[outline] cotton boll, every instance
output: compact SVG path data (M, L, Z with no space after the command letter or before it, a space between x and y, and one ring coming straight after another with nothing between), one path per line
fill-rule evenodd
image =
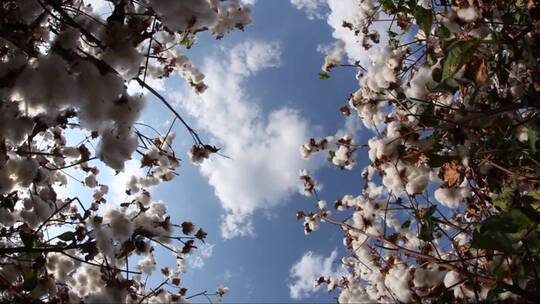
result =
M72 102L77 99L78 94L75 79L69 72L69 68L64 60L59 56L52 54L38 57L36 67L32 68L29 67L24 70L18 78L13 91L19 94L34 113L46 113L51 116L60 110L72 105Z
M440 270L438 265L434 263L430 263L424 268L418 268L415 270L413 283L415 288L419 288L436 286L441 283L444 279L446 275L447 271L445 270Z
M430 170L424 167L417 168L412 166L407 168L406 173L407 171L407 179L406 190L409 195L413 195L422 193L427 187L429 182L429 177Z
M242 7L237 0L231 0L227 2L222 2L217 4L217 22L208 29L219 38L234 28L237 28L243 30L244 27L251 23L251 19L250 15L251 11L251 8L247 6Z
M62 31L56 38L54 42L54 43L58 45L63 49L67 50L71 50L75 49L80 45L79 41L80 33L78 29L72 27L68 27Z
M325 58L325 61L323 67L322 65L322 70L328 72L334 67L341 64L343 62L345 54L345 43L342 41L338 41L334 46L334 47Z
M405 89L406 96L414 101L416 100L420 100L422 101L426 99L428 91L427 88L432 85L436 83L433 79L432 74L434 69L437 65L432 67L426 66L421 66L416 72L410 80L410 86Z
M7 227L12 226L17 218L15 213L10 211L8 208L0 208L0 226L3 227Z
M97 156L106 164L110 167L118 171L122 171L124 167L124 162L130 159L138 144L138 139L134 132L130 128L124 127L120 127L118 128L110 128L104 131L101 135L101 140L98 149Z
M28 187L32 182L36 176L39 166L36 160L31 158L20 158L13 156L8 160L6 165L6 169L11 172L12 177L17 184L21 187Z
M478 17L478 12L476 8L471 6L471 7L466 8L462 8L457 11L457 16L462 20L466 22L471 22L476 20L479 16Z
M33 127L33 123L32 119L23 115L23 112L19 111L17 102L2 101L0 104L0 135L15 144L18 144L26 139L26 135L30 134ZM0 70L5 67L0 64Z
M98 184L96 178L96 176L92 173L91 173L87 175L84 181L85 185L90 188L95 188Z
M465 198L470 196L470 190L466 188L438 188L434 193L435 199L444 205L450 208L457 208L460 202Z
M419 5L423 7L424 9L428 9L428 10L432 9L432 1L430 0L419 0L417 3L417 5Z
M107 185L99 185L99 187L93 194L93 198L95 201L99 201L103 199L104 195L105 195L108 193L108 189L109 189Z
M139 117L144 107L145 101L143 95L138 95L136 96L128 96L124 98L121 98L114 102L114 104L111 109L110 114L113 121L119 125L132 125Z
M474 291L466 287L466 285L462 284L457 284L463 279L460 274L454 271L449 271L444 278L444 283L445 287L450 288L448 287L454 286L450 289L453 289L455 298L473 298L476 296L475 295Z
M53 274L56 281L60 283L65 283L68 278L70 278L69 274L77 267L80 265L80 262L67 256L60 253L56 253L52 252L47 254L47 260L46 264L47 270Z
M366 86L373 92L378 92L383 90L389 88L390 84L398 82L394 71L399 67L401 59L400 58L401 54L400 51L392 51L389 47L376 52L372 53L371 57L372 63L362 82L362 86Z
M32 23L43 11L41 7L38 4L37 6L35 0L18 0L17 2L16 0L18 10L21 14L21 18L28 24Z
M126 303L127 290L126 288L122 288L118 286L113 286L107 285L100 290L96 292L88 294L83 301L85 303L91 304L114 303Z
M161 16L162 23L171 30L181 32L187 29L189 25L192 30L200 29L216 23L217 21L217 12L212 9L209 1L205 0L172 1L165 1L145 0L144 3L151 5L156 13Z
M441 23L453 33L456 34L460 34L462 31L461 26L456 22L457 16L457 14L453 11L449 11L445 14L438 14L436 15L437 21Z
M97 267L85 264L79 268L77 272L74 276L74 286L78 293L78 295L83 297L91 293L93 293L105 287L105 281L102 280L101 272L99 267Z
M0 194L4 194L5 193L10 192L13 186L14 182L10 177L10 172L7 170L3 168L0 168Z
M140 271L146 274L151 274L156 268L156 263L155 259L154 254L150 252L142 259L138 262L138 267Z
M528 140L528 129L526 126L522 125L521 125L516 128L516 136L519 142L527 142Z
M400 302L410 302L412 297L412 293L409 288L409 284L412 278L408 268L402 263L394 264L394 265L386 276L384 281L386 285Z
M125 241L132 236L134 229L134 223L122 212L116 209L108 208L103 214L104 221L110 224L111 229L114 237L121 243Z
M101 74L94 65L86 62L81 62L77 67L78 75L77 80L77 84L79 88L79 99L81 103L81 109L79 112L79 117L82 127L93 130L102 130L109 125L103 122L110 120L110 116L113 111L114 103L125 93L124 82L119 75L111 73Z

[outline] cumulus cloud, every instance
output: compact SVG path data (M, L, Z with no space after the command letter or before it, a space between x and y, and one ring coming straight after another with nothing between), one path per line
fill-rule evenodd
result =
M330 9L330 13L327 19L328 24L333 28L332 36L337 39L343 41L345 44L345 50L349 58L353 60L359 60L363 61L367 57L357 38L352 31L342 26L343 21L349 21L353 20L355 13L358 9L358 0L326 0Z
M187 261L188 265L191 269L198 269L203 268L205 264L205 260L212 256L213 252L213 247L216 245L207 243L201 246L198 246L198 248L193 255L188 257Z
M308 19L323 19L326 17L327 13L325 9L327 6L327 0L291 0L291 4L297 9L302 10L307 14Z
M255 234L251 217L256 210L270 208L282 202L298 189L298 171L307 164L300 158L299 147L313 132L305 119L294 109L283 107L266 114L259 108L257 97L247 91L245 85L248 78L263 69L280 66L281 49L279 44L274 42L246 41L222 52L215 58L207 58L203 68L209 88L204 94L198 95L186 90L183 94L177 94L175 99L181 104L188 113L196 118L199 129L205 130L213 137L212 141L222 148L221 152L231 158L215 156L201 165L200 170L208 179L226 212L222 222L222 237L228 238Z
M291 267L289 277L292 282L288 285L291 299L301 299L306 297L320 289L322 286L315 286L314 283L317 278L321 276L340 276L344 274L342 267L335 265L338 254L334 249L328 257L316 254L311 251L306 252L298 262Z

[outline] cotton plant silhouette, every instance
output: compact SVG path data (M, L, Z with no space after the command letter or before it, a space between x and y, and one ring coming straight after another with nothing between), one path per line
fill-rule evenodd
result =
M343 43L338 43L326 58L319 79L329 81L335 70L346 67L356 69L360 88L351 94L347 104L340 108L346 119L359 119L372 138L364 143L356 142L354 136L313 138L300 148L304 158L324 150L333 165L344 170L355 170L359 164L366 165L358 171L364 184L361 190L339 198L330 207L317 190L316 178L304 170L299 174L307 194L314 196L317 208L311 211L299 211L296 218L303 219L306 234L312 233L323 223L339 226L343 233L343 241L347 255L340 260L349 273L344 277L318 277L315 284L326 284L329 290L338 290L338 303L387 302L471 302L492 301L537 303L540 299L539 280L540 160L538 140L540 133L540 53L540 5L533 1L393 1L359 0L355 18L342 22L357 38L357 44L370 54L369 64L343 62L346 53Z

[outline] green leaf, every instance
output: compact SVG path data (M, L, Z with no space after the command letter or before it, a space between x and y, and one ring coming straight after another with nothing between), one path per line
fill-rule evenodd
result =
M427 242L431 241L434 239L433 234L435 228L434 219L433 215L437 208L437 206L436 205L432 205L425 211L421 225L419 235L419 239L423 240Z
M514 251L511 240L503 233L499 232L490 232L482 233L475 230L473 234L473 238L470 245L474 248L483 249L491 249L500 251L505 253L510 254Z
M189 49L193 46L194 42L193 40L187 37L186 37L179 43L184 46L188 49Z
M436 211L437 207L437 205L433 205L429 207L425 215L425 218L431 218L435 211Z
M71 231L67 231L69 232L65 232L58 236L56 237L63 241L67 241L65 242L71 241L75 239L75 233Z
M34 241L37 239L35 235L31 233L23 232L21 230L20 235L21 241L23 242L24 246L28 248L32 248L34 244Z
M537 150L536 145L538 141L538 135L536 131L532 128L528 128L528 140L532 154L536 154Z
M452 76L459 71L461 67L468 62L476 50L481 41L477 40L469 40L467 41L457 41L453 43L449 46L445 55L442 77L443 81L444 80L452 79L447 84L454 87L456 83Z
M421 124L427 127L436 126L441 122L434 116L434 105L430 103L430 104L426 106L418 119Z
M397 9L392 0L383 0L382 3L384 9L387 10L393 11Z
M432 168L440 168L446 161L447 157L439 155L434 153L430 153L428 157L428 159L427 164Z
M335 151L331 150L330 151L329 149L328 154L327 160L332 163L332 161L335 155Z
M431 216L423 221L420 229L419 238L420 239L427 242L434 240L433 233L435 226L433 220Z
M499 284L495 284L495 286L491 289L489 291L486 299L488 302L492 302L496 300L498 295L505 291Z
M414 12L414 16L416 20L417 25L425 32L426 36L428 36L431 30L432 23L433 19L432 11L423 7L419 5L417 5Z
M412 220L406 220L401 226L402 229L408 229L410 227L411 221Z
M502 188L498 196L493 202L494 205L498 210L503 211L507 211L512 204L515 193L514 189L513 189L509 187L505 187L503 188Z
M437 34L441 39L445 39L449 37L451 33L448 28L447 28L441 24L437 29Z
M23 271L23 277L24 281L23 282L22 289L26 291L30 291L34 290L37 285L38 282L37 273L35 270L31 269L26 269L28 270Z
M489 218L482 223L481 230L489 232L500 232L508 234L513 238L516 239L523 237L534 223L528 216L518 209L512 209L507 212L504 212Z
M388 32L387 30L388 36L391 38L393 38L399 35L395 32L389 30Z
M330 78L330 77L329 73L325 72L320 72L318 75L319 80L326 80Z

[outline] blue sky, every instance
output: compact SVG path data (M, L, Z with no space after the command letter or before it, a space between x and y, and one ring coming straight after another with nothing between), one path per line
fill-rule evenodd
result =
M252 0L253 4L253 23L243 32L233 32L217 42L208 34L201 35L192 49L184 51L191 61L205 73L209 90L200 96L194 95L184 81L175 76L163 83L161 90L191 125L195 127L206 142L219 146L231 159L215 156L201 166L193 165L185 153L192 143L186 131L178 125L174 128L177 138L174 148L184 160L177 178L152 190L152 199L165 201L173 222L191 221L209 232L208 246L191 257L183 283L191 294L205 290L211 292L221 285L231 288L225 302L335 302L334 295L321 290L312 293L310 274L323 270L336 271L339 262L332 253L342 247L341 230L324 226L314 234L305 237L302 224L294 218L297 210L311 210L315 208L314 199L299 194L301 184L297 174L300 168L310 168L324 185L320 195L330 203L336 198L345 194L357 194L360 190L360 172L362 163L350 172L339 171L320 158L310 162L301 159L298 147L310 137L334 134L345 127L345 120L339 108L347 103L348 95L359 88L352 69L333 70L330 80L322 81L317 78L325 55L317 49L321 46L330 45L340 38L346 41L349 56L359 58L351 48L354 41L335 25L354 9L355 0ZM165 132L173 116L154 97L148 96L147 107L141 120ZM113 188L110 195L121 197L126 176L138 173L137 162L126 166L126 173L112 178ZM174 265L175 259L168 252L158 251L158 266ZM296 268L300 277L291 276L291 269L301 261ZM291 286L296 286L297 295L291 298ZM316 11L307 12L310 3ZM159 276L150 279L158 283ZM206 302L203 297L195 302Z

